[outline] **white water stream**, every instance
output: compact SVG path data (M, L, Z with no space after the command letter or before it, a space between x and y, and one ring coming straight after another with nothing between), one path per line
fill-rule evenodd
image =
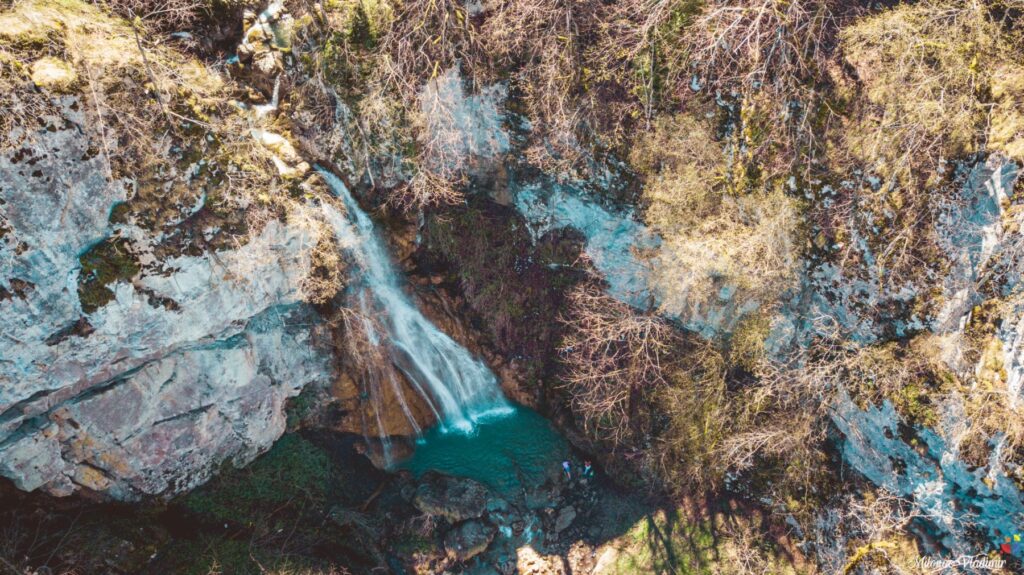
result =
M443 429L454 429L469 433L480 418L512 413L512 408L502 393L496 377L486 365L440 330L421 313L402 289L402 280L370 218L358 205L343 182L331 173L317 166L318 171L345 206L347 214L342 214L331 204L324 204L324 215L344 246L350 246L361 272L351 289L360 290L354 298L364 319L364 327L373 345L382 346L393 364L400 370L433 411ZM403 397L400 385L392 375L385 384L391 385L415 430L420 430Z

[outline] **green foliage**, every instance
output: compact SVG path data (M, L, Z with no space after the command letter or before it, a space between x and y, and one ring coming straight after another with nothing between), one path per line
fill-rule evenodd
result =
M321 48L318 55L319 67L329 84L340 91L352 104L366 95L372 77L379 63L380 55L377 50L383 30L391 18L391 7L387 2L358 0L341 2L331 6L331 33L321 41Z
M182 502L187 509L205 518L248 525L259 524L284 504L322 504L326 501L333 467L328 455L322 450L297 434L285 434L269 451L244 469L227 468L212 481L184 497Z
M179 560L174 571L186 575L255 575L259 574L286 575L341 575L336 571L332 571L317 561L302 557L288 557L275 553L273 549L266 549L255 546L247 539L232 538L228 536L205 535L194 541L179 541L169 551L175 554Z
M620 554L608 575L640 573L664 574L673 573L712 575L714 571L711 566L714 560L716 543L709 525L703 522L681 522L675 513L661 513L643 518L626 536L630 544L627 552Z
M78 281L78 292L83 312L90 313L114 299L114 293L106 286L117 281L128 281L140 272L140 267L130 252L126 241L120 238L109 238L97 244L80 256L81 269Z
M680 39L706 3L702 0L679 0L670 4L668 16L650 31L649 37L645 39L645 49L638 50L630 65L634 75L634 84L629 90L643 105L648 112L670 109L676 98L673 91L689 72L687 65L685 49Z
M683 491L693 487L714 489L724 475L726 462L716 454L723 442L734 430L739 399L729 395L724 377L725 362L719 353L706 344L700 344L689 351L686 362L670 375L671 384L656 395L653 402L664 423L658 434L654 449L650 450L651 468L657 482L675 491Z
M313 415L316 411L320 404L321 399L319 391L315 385L307 385L300 393L299 395L289 400L286 405L287 428L291 430L295 429L302 425L306 419Z
M379 31L376 30L363 3L361 1L355 8L350 22L348 38L350 42L361 47L366 50L372 50L377 44Z

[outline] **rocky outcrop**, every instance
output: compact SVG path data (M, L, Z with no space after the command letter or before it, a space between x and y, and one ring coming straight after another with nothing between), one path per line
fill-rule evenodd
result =
M79 486L125 498L145 493L175 492L203 482L215 465L227 457L244 464L284 432L283 402L311 381L328 379L330 372L325 352L317 349L310 326L311 314L300 306L300 282L308 272L310 236L303 228L270 221L259 235L241 248L203 256L181 256L159 263L158 271L109 285L114 299L91 313L84 313L75 287L81 268L78 255L111 232L107 217L116 202L125 199L124 183L107 180L99 158L83 159L89 144L74 128L50 132L26 155L1 155L3 212L9 227L0 256L2 289L10 295L0 302L6 344L0 374L0 471L28 491L39 488L65 495Z
M182 216L155 226L144 217L117 218L112 215L121 204L138 198L144 173L113 176L109 157L127 150L112 150L87 94L68 89L76 82L71 62L41 62L32 69L33 82L45 84L53 113L41 118L42 127L21 135L18 147L0 150L0 333L4 341L0 355L0 472L26 491L40 489L62 496L82 488L121 499L180 492L201 483L225 460L244 465L270 446L285 429L285 402L308 384L332 380L329 343L319 336L317 314L304 304L303 282L311 270L311 252L318 239L316 224L301 213L260 223L228 243L210 243L228 219L209 216L206 187L219 182L197 178L207 159L162 176L163 205L180 201L166 190L201 189L194 194L180 194L196 205L166 206ZM121 49L126 31L89 6L71 3L55 6L36 4L23 9L46 14L45 25L61 31L73 17L75 30L96 30L90 50ZM199 236L201 249L176 247L172 237ZM89 29L82 22L104 24Z

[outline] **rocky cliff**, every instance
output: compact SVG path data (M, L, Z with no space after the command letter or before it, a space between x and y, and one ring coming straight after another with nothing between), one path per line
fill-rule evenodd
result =
M301 201L279 201L263 220L236 225L248 202L260 203L259 195L286 194L276 173L243 164L265 161L258 147L217 164L216 139L244 141L249 135L237 127L211 127L210 122L242 121L243 111L218 110L219 118L201 113L203 106L218 107L225 80L195 61L160 48L147 55L129 25L83 3L20 3L14 13L4 14L0 43L6 85L5 106L32 104L40 115L14 117L0 151L0 299L4 342L0 362L0 471L23 489L67 494L81 488L124 499L183 491L201 483L226 459L242 466L269 447L285 429L284 404L310 382L329 383L335 373L325 338L317 333L320 318L307 303L319 234L314 220L302 214ZM156 124L157 138L139 150L120 132L130 115L168 112L174 105L174 125ZM121 75L147 77L147 66L166 66L190 80L169 96L151 85L136 94ZM252 197L224 202L226 180L254 171ZM139 97L142 109L124 109L128 97ZM62 48L60 56L40 56L55 46Z

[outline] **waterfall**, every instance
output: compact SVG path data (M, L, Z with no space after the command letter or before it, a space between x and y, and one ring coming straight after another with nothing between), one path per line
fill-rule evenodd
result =
M331 204L323 204L325 218L343 245L351 249L361 273L352 289L361 290L354 299L363 317L364 327L371 344L383 348L393 365L400 370L433 411L443 429L455 429L465 432L471 432L475 422L482 417L511 413L512 409L503 395L495 376L488 367L440 330L419 311L402 289L400 276L370 218L358 205L343 182L333 174L318 166L317 170L344 204L347 214L343 215ZM402 407L415 429L419 429L402 397L401 389L394 377L386 377L402 403Z

